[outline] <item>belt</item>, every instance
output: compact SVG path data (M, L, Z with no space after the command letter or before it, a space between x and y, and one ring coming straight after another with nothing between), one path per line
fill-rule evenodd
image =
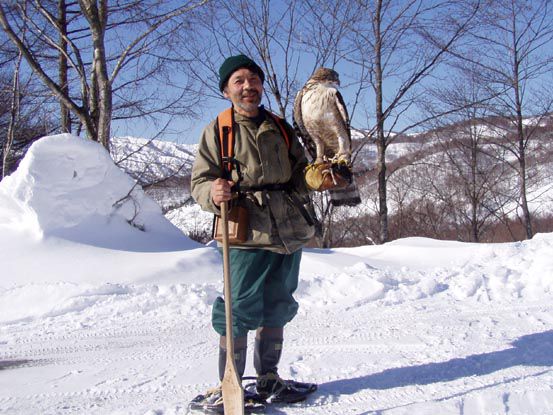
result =
M247 186L239 185L240 192L249 193L247 192L266 191L286 191L288 196L291 201L298 209L308 224L312 226L316 224L312 216L301 201L296 193L291 190L293 190L293 186L291 182L287 182L285 183L273 183L255 186Z

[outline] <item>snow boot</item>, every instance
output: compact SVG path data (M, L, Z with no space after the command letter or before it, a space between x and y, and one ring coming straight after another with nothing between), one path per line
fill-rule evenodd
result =
M254 360L254 366L258 376L256 382L256 392L261 398L274 402L294 403L305 400L308 395L317 389L317 385L312 383L305 383L282 379L278 374L278 363L281 357L283 341L283 328L262 328L257 331L255 343Z
M283 343L283 328L268 328L262 327L257 330L255 342L254 357L254 367L258 376L263 375L269 372L277 372L277 366L281 356Z
M236 368L240 379L243 377L245 369L247 352L247 337L246 336L242 337L238 337L234 339L234 355ZM222 381L224 375L226 363L226 339L225 335L220 337L219 352L218 369L219 375L219 379Z
M189 403L189 410L192 412L198 412L214 414L224 414L224 409L221 384L203 394L198 395ZM234 339L234 354L236 369L241 380L245 369L247 350L247 337L239 337ZM259 412L265 410L265 401L254 391L244 390L244 406L245 412L250 413ZM218 365L219 379L222 381L224 375L226 363L226 339L223 335L220 340Z
M270 372L266 374L258 376L256 383L256 391L260 398L273 403L281 402L284 403L295 403L303 401L309 395L317 390L317 384L313 383L305 383L292 380L284 380L276 373Z

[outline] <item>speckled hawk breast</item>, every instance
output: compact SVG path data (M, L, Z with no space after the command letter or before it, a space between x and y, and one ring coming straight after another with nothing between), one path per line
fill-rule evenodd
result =
M314 164L326 162L345 165L351 169L351 136L349 115L343 99L338 89L340 82L338 73L332 69L326 68L318 68L301 90L297 93L294 104L294 124L299 135ZM357 205L360 201L359 193L356 185L353 181L348 187L341 189L330 189L331 200L334 205Z

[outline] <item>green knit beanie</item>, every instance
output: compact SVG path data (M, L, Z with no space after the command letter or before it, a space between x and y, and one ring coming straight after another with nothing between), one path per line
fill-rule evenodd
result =
M220 91L224 91L223 90L226 84L231 75L237 70L243 68L247 68L256 73L260 76L262 82L264 82L265 76L263 71L253 60L246 56L241 54L242 55L232 56L226 59L221 66L219 70L219 85Z

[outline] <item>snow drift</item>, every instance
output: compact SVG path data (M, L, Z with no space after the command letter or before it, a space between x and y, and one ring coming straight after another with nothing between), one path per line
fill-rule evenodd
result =
M188 238L164 217L159 206L146 196L140 187L114 164L106 150L97 143L67 134L45 137L33 143L16 172L0 181L0 234L2 273L0 286L49 282L132 282L152 278L157 282L171 280L184 281L199 267L206 265L218 269L219 259L217 254ZM185 266L183 260L197 255L201 257Z
M32 145L16 172L0 183L0 194L12 199L12 204L20 207L19 212L13 212L18 219L15 223L28 226L38 237L55 235L69 229L82 235L95 226L102 226L104 231L109 233L113 225L132 224L135 228L156 234L161 233L174 240L180 239L182 245L186 239L178 230L162 217L160 208L146 196L140 187L114 164L107 152L100 144L67 134L41 138ZM187 247L193 247L194 243L187 241Z

